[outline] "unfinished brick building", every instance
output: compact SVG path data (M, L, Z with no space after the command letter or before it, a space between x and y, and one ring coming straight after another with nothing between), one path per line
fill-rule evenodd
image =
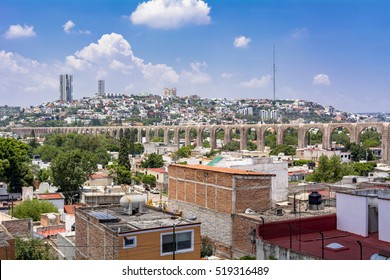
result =
M169 204L176 210L182 211L184 216L188 216L195 215L202 224L202 235L210 238L214 245L216 254L228 258L234 258L246 254L250 254L252 246L249 237L250 230L257 228L250 223L246 223L244 228L242 222L237 215L243 213L248 209L259 212L270 209L271 205L271 191L272 179L275 175L229 168L220 168L208 166L196 165L169 165L169 179L168 192Z

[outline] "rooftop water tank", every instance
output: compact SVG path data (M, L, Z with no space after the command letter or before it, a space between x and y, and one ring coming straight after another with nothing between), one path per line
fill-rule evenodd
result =
M322 204L322 197L317 191L313 191L311 192L313 193L309 194L309 205L318 205Z

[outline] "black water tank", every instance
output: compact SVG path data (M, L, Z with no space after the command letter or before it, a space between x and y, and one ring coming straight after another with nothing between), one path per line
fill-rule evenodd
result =
M309 193L309 204L312 205L318 205L322 204L322 200L321 196L322 197L317 191L313 191L310 195Z

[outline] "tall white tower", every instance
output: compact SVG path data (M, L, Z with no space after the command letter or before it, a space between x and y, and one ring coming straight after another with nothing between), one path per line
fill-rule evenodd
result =
M59 76L60 84L59 88L60 92L60 100L65 101L72 101L73 99L72 92L73 94L73 84L72 86L73 80L73 76L68 74L64 74Z
M104 96L105 94L105 81L103 80L98 80L98 95L100 96Z

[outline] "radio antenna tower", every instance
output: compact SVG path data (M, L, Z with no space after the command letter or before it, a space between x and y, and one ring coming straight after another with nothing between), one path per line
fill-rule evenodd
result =
M273 104L275 107L276 101L276 85L275 74L276 70L275 57L275 43L273 46Z

